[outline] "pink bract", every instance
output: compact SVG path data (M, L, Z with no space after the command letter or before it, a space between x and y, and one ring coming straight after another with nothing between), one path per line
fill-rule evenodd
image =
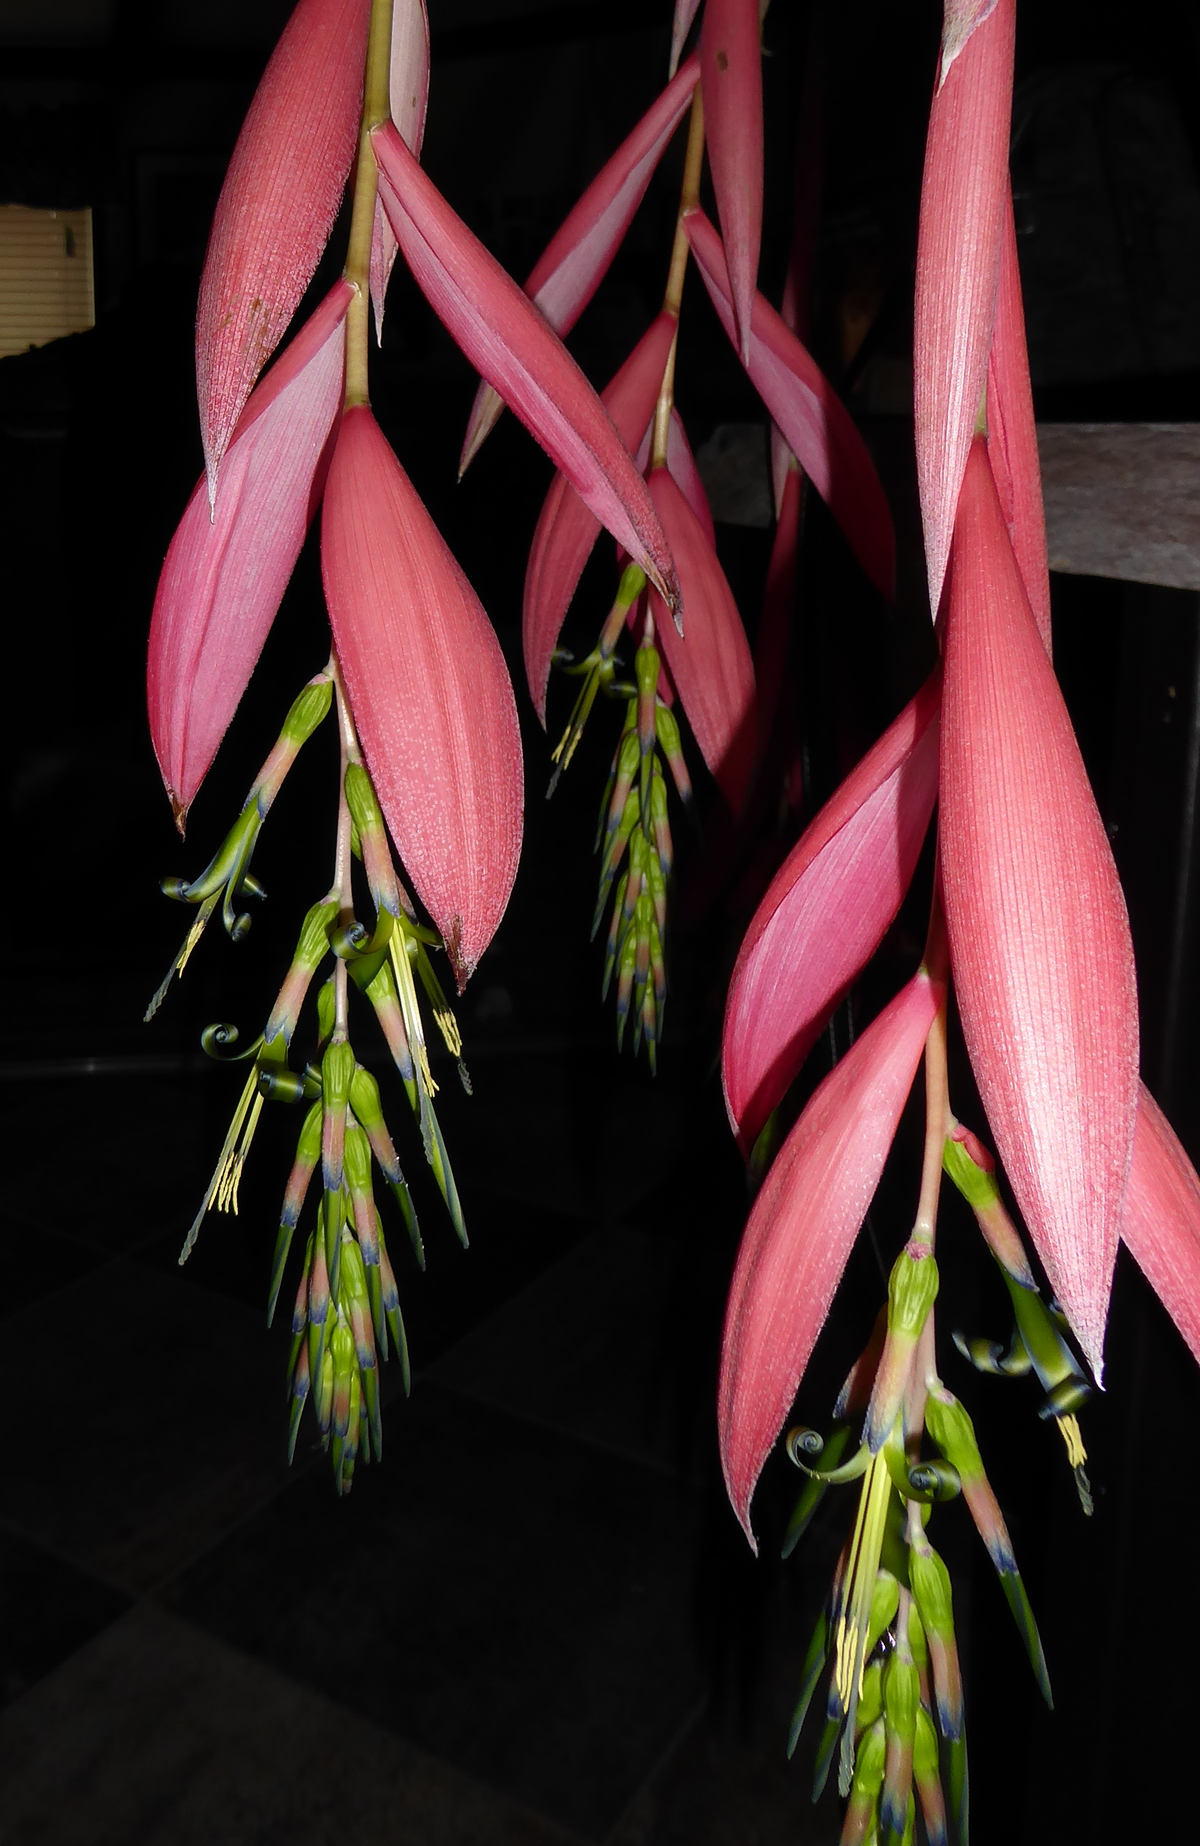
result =
M731 299L739 352L744 364L749 365L751 313L756 287L762 227L763 179L763 119L759 0L706 0L700 35L700 67L708 154L731 285Z
M753 661L741 617L716 555L695 513L668 469L659 467L650 474L650 488L676 561L683 597L684 633L681 637L657 593L650 592L658 645L704 758L735 815L743 805L754 765L757 742Z
M942 877L954 980L968 1050L1001 1159L1058 1298L1097 1376L1132 1140L1137 1091L1138 1027L1132 951L1123 894L1071 725L1025 593L981 437L972 444L959 502L946 599L940 800Z
M340 280L251 396L227 449L218 504L211 510L204 478L197 484L166 556L156 595L149 642L147 684L150 727L156 755L180 829L246 687L280 603L320 496L328 439L341 406L343 386L343 323L354 289Z
M314 273L338 210L357 144L370 0L300 0L267 66L240 133L218 201L202 275L196 327L197 386L209 497L215 501L220 463L257 376L279 343Z
M925 534L931 610L936 616L943 587L960 486L983 397L996 305L1008 172L1015 7L1013 0L952 0L947 8L941 78L934 97L927 140L921 202L914 311L914 408L918 477Z
M848 412L803 345L759 292L753 302L747 370L771 417L843 530L867 574L888 599L894 589L894 539L890 511L868 451ZM685 218L691 248L713 304L731 340L735 333L730 283L720 239L704 213L697 209Z
M837 1003L871 957L898 912L913 875L937 794L940 672L935 672L811 823L768 887L742 944L730 983L723 1034L722 1073L727 1111L740 1144L746 1153L795 1077Z
M389 77L389 107L393 122L408 147L419 159L423 140L428 98L430 55L428 18L424 0L394 0ZM377 338L381 342L386 292L398 246L378 196L375 205L370 266L370 284Z
M1200 1178L1159 1106L1143 1084L1140 1088L1131 1165L1121 1224L1122 1238L1173 1319L1195 1358L1200 1362Z
M524 289L561 337L569 333L598 288L646 192L653 173L689 104L699 76L699 63L694 57L679 71L578 200L525 281ZM459 475L463 475L502 412L504 400L485 382L476 393L460 458Z
M679 595L670 553L645 483L597 395L563 345L527 297L440 196L391 123L372 132L384 206L406 260L424 294L468 358L526 424L584 501L674 606Z
M503 916L515 876L522 834L523 770L515 702L500 646L482 607L367 408L355 407L344 415L326 486L322 525L322 572L336 648L369 770L404 867L443 937L462 989Z
M551 662L565 616L602 525L561 473L556 475L544 502L532 542L524 586L522 629L524 660L530 693L541 724L546 724L546 700ZM671 315L660 312L603 393L601 399L624 443L632 450L640 440L653 411L677 323Z
M877 1186L941 995L922 969L872 1023L815 1092L774 1161L755 1202L740 1247L726 1311L718 1399L719 1440L727 1494L754 1550L758 1550L749 1521L750 1501L765 1460L786 1419L857 1234Z

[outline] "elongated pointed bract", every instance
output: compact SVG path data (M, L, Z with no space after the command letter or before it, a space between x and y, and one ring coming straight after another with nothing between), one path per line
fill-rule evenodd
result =
M404 864L446 944L462 987L501 920L515 875L522 830L522 763L514 697L500 648L486 615L368 409L356 406L344 415L326 487L322 526L322 572L336 647L371 777Z
M890 511L868 451L848 412L801 342L759 292L753 302L747 370L768 411L817 490L837 520L868 576L888 599L894 588L894 538ZM690 246L716 311L732 340L735 331L729 278L720 239L704 213L697 209L685 217Z
M1121 1224L1122 1237L1200 1364L1200 1178L1159 1106L1143 1084L1140 1088L1132 1158Z
M730 1500L753 1548L757 1549L749 1521L749 1503L766 1458L785 1420L854 1241L875 1190L941 996L922 969L872 1023L816 1091L780 1151L755 1202L739 1251L726 1314L718 1399L719 1434L723 1469Z
M729 1119L744 1151L749 1149L801 1066L836 1003L872 955L903 902L927 829L937 792L940 673L935 673L858 765L808 827L770 885L745 936L730 984L723 1033L722 1076Z
M987 376L988 451L996 487L1030 605L1048 655L1051 651L1051 613L1044 510L1011 193L1006 190L995 323Z
M399 134L419 160L423 140L428 96L430 56L428 19L425 0L394 0L392 23L389 80L389 109ZM370 285L377 339L381 340L386 291L398 246L378 196L375 205L370 265Z
M681 637L660 598L651 593L659 645L703 756L735 814L742 807L753 768L757 743L753 662L744 626L721 566L700 523L668 469L659 467L650 475L650 487L677 564L685 609L685 634Z
M757 689L760 745L765 750L773 729L785 683L791 636L796 614L796 585L804 477L786 450L782 484L776 511L777 519L754 652ZM779 436L776 427L772 424L772 437Z
M469 359L525 423L589 507L674 606L679 598L671 557L645 483L594 390L527 296L471 233L436 190L391 124L385 124L370 137L380 169L380 193L405 259L428 300Z
M1070 722L1025 594L981 437L972 444L959 503L947 600L940 787L942 875L953 971L967 1047L1001 1158L1056 1294L1097 1375L1134 1127L1137 1087L1138 1029L1132 953L1124 898Z
M343 397L343 322L354 289L340 280L252 395L227 450L218 505L210 510L205 480L198 482L168 551L158 585L150 633L147 678L149 720L156 756L180 826L244 692L280 603L320 495L324 452Z
M602 524L583 502L561 472L551 484L535 530L525 577L522 625L523 650L529 690L540 721L545 725L546 698L551 662L563 621ZM602 401L627 448L635 450L651 417L677 325L674 316L660 312L602 394Z
M675 0L669 68L669 74L674 77L682 51L700 4L700 0Z
M959 491L984 392L996 305L1008 171L1015 8L1014 0L946 0L941 74L932 105L922 187L914 310L914 411L918 477L925 536L931 610L936 617L946 570Z
M370 0L300 0L267 66L238 139L216 209L201 282L196 329L197 386L209 497L215 499L220 462L258 375L280 341L320 260L342 197L357 142Z
M677 410L673 406L668 423L666 466L700 524L710 545L716 549L715 526L704 483L689 444L685 428ZM637 466L644 471L648 465L652 444L654 421L653 416L648 423L636 455Z
M526 279L524 289L561 338L571 330L596 291L628 229L664 151L688 107L699 76L699 61L693 57L675 76L578 200ZM504 401L485 383L476 394L459 463L460 479L500 415Z
M700 35L700 63L707 146L729 274L738 347L744 364L749 364L751 310L756 286L762 225L763 173L762 80L758 0L706 0Z

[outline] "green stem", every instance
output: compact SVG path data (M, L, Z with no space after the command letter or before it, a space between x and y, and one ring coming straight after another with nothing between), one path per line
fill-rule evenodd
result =
M346 316L345 408L369 403L368 365L370 290L370 259L379 179L370 139L371 130L390 116L389 89L393 0L372 0L350 234L344 276L357 289Z

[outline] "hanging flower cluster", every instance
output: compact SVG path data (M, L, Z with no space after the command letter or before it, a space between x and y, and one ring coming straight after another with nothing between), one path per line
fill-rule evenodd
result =
M750 1497L791 1405L925 1057L926 1139L920 1198L876 1331L836 1403L831 1432L791 1431L787 1450L810 1478L787 1536L791 1548L831 1483L861 1481L857 1514L805 1667L792 1745L827 1669L826 1729L817 1751L818 1792L837 1756L846 1842L911 1837L918 1804L931 1842L946 1838L945 1771L961 1840L967 1831L965 1737L949 1575L926 1533L934 1503L961 1495L990 1555L1048 1701L1048 1673L1005 1523L987 1480L968 1413L941 1379L934 1333L937 1201L943 1169L967 1198L1006 1283L1016 1323L1010 1347L955 1336L961 1352L986 1372L1038 1376L1043 1416L1057 1420L1085 1511L1092 1510L1077 1412L1090 1389L1069 1334L1098 1382L1116 1246L1123 1237L1200 1359L1200 1181L1138 1076L1137 1001L1128 919L1114 863L1050 659L1048 571L1007 162L1015 0L948 0L922 185L915 323L915 436L930 593L940 647L938 669L812 822L772 882L745 937L731 983L724 1026L723 1081L732 1128L750 1156L820 1032L898 915L937 802L937 865L930 932L921 966L815 1091L770 1166L747 1223L728 1302L719 1397L720 1444L729 1496L752 1544ZM1004 1170L1054 1294L1047 1304L996 1184L992 1155L951 1113L945 1049L947 995L952 984L976 1082Z
M603 406L544 318L443 201L419 165L429 77L428 27L421 0L300 0L257 90L220 196L202 280L197 325L197 382L206 467L167 554L153 608L147 694L153 743L180 830L253 671L310 524L320 508L322 573L332 632L330 661L298 698L228 838L200 878L166 880L168 894L197 908L173 973L181 971L216 908L235 940L250 926L242 898L263 896L250 865L261 827L300 748L335 705L340 739L339 807L329 888L306 916L295 958L263 1032L246 1052L251 1072L185 1256L208 1208L237 1209L239 1175L265 1098L310 1102L285 1200L271 1294L272 1312L310 1176L320 1162L323 1188L296 1302L291 1377L294 1417L311 1400L341 1489L350 1485L356 1455L380 1451L375 1367L391 1342L405 1351L395 1281L370 1188L371 1156L399 1200L419 1257L421 1240L375 1086L350 1046L349 991L356 985L373 1005L420 1128L424 1151L463 1242L462 1213L436 1115L417 988L422 986L453 1056L462 1044L427 951L443 946L461 992L499 923L513 886L522 833L522 768L515 702L499 645L486 615L373 417L368 392L369 303L380 326L388 276L398 251L453 337L545 446L591 518L606 525L666 606L678 610L679 587L655 501ZM351 174L353 201L345 272L260 382L318 264ZM327 961L334 971L319 989L313 1056L296 1068L289 1061L307 991ZM393 865L392 842L434 927L422 925ZM370 921L356 920L355 859L370 898ZM216 1056L237 1037L223 1026L205 1037Z
M678 8L670 82L568 215L526 281L525 290L560 335L569 332L606 272L676 128L690 115L683 183L662 308L602 394L603 403L640 467L674 559L683 603L673 621L658 586L638 569L624 569L596 644L578 664L559 650L559 635L601 525L563 469L550 486L533 539L525 581L522 643L530 694L544 725L551 668L555 662L583 681L565 732L553 754L552 794L601 692L626 708L596 834L602 869L592 935L599 932L610 897L613 904L604 961L604 991L616 977L618 1044L633 1014L635 1047L644 1041L652 1066L661 1032L666 988L665 940L673 862L666 772L685 808L694 799L674 711L678 702L732 823L743 815L775 721L780 676L777 656L790 619L802 470L830 506L875 585L891 594L894 544L887 503L864 444L840 400L796 335L796 300L781 318L756 290L763 182L761 51L758 5L741 0L708 0L696 53L674 70L697 8ZM745 627L717 555L712 515L674 398L684 279L689 256L775 425L780 523L758 648L768 690L760 689ZM499 415L504 394L483 384L475 399L459 467L470 465ZM720 235L698 205L706 145L721 225ZM635 652L633 678L621 677L617 649L627 630Z

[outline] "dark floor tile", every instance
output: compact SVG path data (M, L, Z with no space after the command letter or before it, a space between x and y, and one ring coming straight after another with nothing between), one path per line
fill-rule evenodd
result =
M697 1704L702 1686L693 1632L691 1565L697 1519L694 1498L667 1478L424 1385L406 1411L391 1416L383 1466L362 1472L348 1501L337 1504L320 1469L303 1477L168 1588L172 1609L588 1838L603 1839Z
M0 1716L0 1781L5 1789L2 1833L6 1846L277 1846L360 1846L360 1841L404 1842L406 1846L573 1846L568 1835L367 1720L347 1717L345 1709L151 1606L141 1605Z
M90 1575L53 1556L17 1532L0 1528L0 1704L16 1698L123 1613L129 1605L128 1598Z
M611 1226L591 1234L518 1296L454 1345L431 1367L430 1376L449 1388L652 1466L702 1479L715 1439L711 1412L715 1366L715 1345L698 1379L693 1327L679 1312L687 1255L678 1238L642 1228Z
M5 1355L10 1377L37 1379L40 1438L12 1445L6 1470L13 1524L27 1534L130 1591L139 1592L171 1575L282 1484L286 1477L283 1379L286 1334L269 1338L256 1318L218 1296L123 1259L112 1263L14 1316L5 1324Z
M184 1233L202 1194L223 1136L212 1077L200 1075L67 1078L6 1087L6 1133L23 1154L10 1189L9 1207L21 1218L29 1216L108 1253L132 1249L170 1224Z
M70 1284L100 1267L106 1260L104 1254L93 1247L33 1216L11 1216L6 1213L0 1220L0 1245L6 1252L4 1287L0 1299L0 1320Z

